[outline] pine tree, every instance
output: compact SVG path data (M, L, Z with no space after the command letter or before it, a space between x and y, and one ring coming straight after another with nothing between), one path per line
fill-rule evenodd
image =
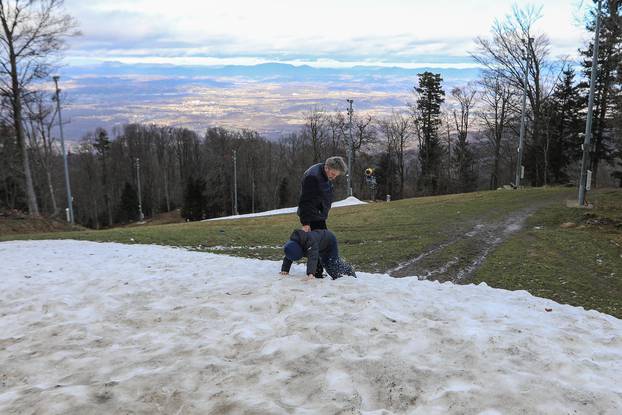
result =
M100 158L102 166L102 183L104 195L104 200L107 214L108 226L112 226L113 222L108 183L108 171L107 164L111 143L106 130L102 128L98 128L95 133L95 141L93 145Z
M586 106L585 98L580 95L579 85L575 82L575 71L569 67L562 72L563 78L545 104L545 116L548 120L545 130L548 146L548 158L547 175L549 183L566 183L569 179L567 168L570 162L581 159L582 134L585 122L580 113Z
M380 154L377 167L374 171L377 183L375 199L385 200L387 195L391 195L394 197L394 192L398 187L397 169L394 168L395 162L391 153L385 151Z
M286 207L288 199L289 192L288 188L289 186L288 182L287 177L283 177L279 184L278 191L278 208L282 208Z
M120 202L117 213L117 222L126 223L137 220L139 216L138 203L138 196L136 190L132 187L130 183L126 182L122 193Z
M603 4L603 8L601 12L601 26L599 36L598 65L598 71L595 84L594 105L592 127L592 150L590 156L590 166L595 181L598 176L598 171L601 160L610 163L614 160L615 144L615 136L613 126L615 103L622 96L621 81L617 74L619 64L622 60L622 0L605 0ZM589 81L591 74L593 47L593 41L590 41L588 47L580 52L584 59L582 64L584 68L584 74L586 81L581 84L586 97L589 91ZM592 15L590 20L587 24L587 28L592 34L595 30L595 15Z
M459 137L459 138L454 149L454 153L452 156L454 165L457 167L457 176L456 181L458 185L458 191L463 193L476 190L477 186L478 175L476 169L476 160L470 145L465 139Z
M193 221L205 219L206 213L207 198L205 193L206 191L206 181L200 178L194 178L190 177L187 182L184 194L184 199L183 206L181 210L181 214L183 218Z
M425 72L418 75L419 81L419 86L414 88L417 94L415 123L417 123L417 130L419 142L419 157L421 168L421 179L419 183L427 193L437 194L439 187L439 181L441 166L441 159L443 150L438 131L441 124L440 113L440 107L444 99L445 94L441 86L442 80L440 74L434 74L430 72Z

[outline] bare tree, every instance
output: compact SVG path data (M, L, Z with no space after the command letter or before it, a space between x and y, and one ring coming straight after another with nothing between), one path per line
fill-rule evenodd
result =
M457 134L457 141L455 151L455 160L457 167L457 180L459 191L464 192L474 190L476 186L476 177L473 169L474 157L467 141L470 117L470 112L474 104L475 97L477 92L471 83L463 87L456 87L452 89L451 94L458 104L459 108L459 115L456 109L453 110L453 116L455 123Z
M448 188L448 192L453 192L452 171L452 138L451 136L453 129L451 126L450 117L450 109L445 107L442 111L442 117L444 120L444 133L446 133L447 147L447 160L446 164Z
M406 147L410 142L412 137L411 118L403 113L394 111L388 121L388 127L390 131L389 135L392 141L397 160L397 164L399 179L399 194L400 198L404 198L404 189L405 169L404 156Z
M393 190L394 182L394 161L396 149L396 141L393 128L389 119L380 119L377 121L378 125L378 129L384 137L384 142L385 148L383 149L384 153L384 159L380 163L383 168L382 175L384 178L384 191L387 195L394 194Z
M457 112L454 108L453 114L457 132L458 132L458 139L464 141L466 140L468 133L470 111L474 104L475 96L477 92L473 85L469 84L463 87L456 87L452 89L451 94L457 102L460 110L460 115L458 116Z
M492 26L492 39L476 38L477 50L472 55L476 61L508 83L516 90L526 90L529 103L531 120L530 124L531 140L526 140L525 163L528 172L534 185L542 185L544 177L544 141L542 125L544 121L543 112L543 105L546 99L552 92L560 72L560 65L548 59L550 45L550 41L546 35L535 33L533 27L541 15L541 8L531 7L520 9L515 6L511 15L502 22L498 21ZM524 81L524 72L528 61L528 78L527 85L523 85Z
M329 138L329 154L337 154L342 147L346 139L346 133L348 122L342 112L337 112L336 114L327 116L326 123L328 128Z
M166 212L171 211L171 197L169 189L169 172L171 163L171 154L170 150L173 145L172 134L172 128L168 127L162 127L154 138L154 142L157 159L159 167L158 172L162 180L164 191L164 196L166 207Z
M359 191L363 191L364 179L355 173L362 166L357 166L357 153L360 153L366 147L373 144L377 141L377 126L372 115L362 115L354 114L352 120L352 171L351 175L353 188L358 187ZM332 133L334 127L338 129L338 135L343 140L339 143L347 147L350 140L349 121L344 113L338 111L331 119L334 121L329 125ZM333 146L333 151L329 154L337 154L345 148L338 146Z
M501 153L503 142L507 135L507 128L511 119L512 100L516 95L513 89L507 82L507 81L494 72L486 71L480 81L482 105L478 115L483 127L483 134L490 146L493 159L493 166L490 179L490 189L496 189L499 185Z
M52 216L58 215L59 211L56 201L56 197L52 177L52 171L55 154L53 150L53 146L54 140L51 133L55 118L56 112L53 106L46 103L46 96L41 92L36 91L24 97L24 104L26 108L26 116L27 126L25 129L26 136L28 137L29 145L36 155L39 163L42 165L46 178L50 201L52 208Z
M47 77L51 71L53 60L64 48L66 37L75 34L76 23L72 17L62 12L63 0L0 0L0 22L2 26L0 33L0 92L10 99L11 116L16 137L21 154L29 212L33 216L40 216L33 183L22 120L22 98L29 85L35 80Z
M353 119L353 127L354 131L353 140L353 152L352 156L354 165L356 158L356 152L361 151L361 149L374 143L377 139L375 125L373 117L370 115L359 116L355 115Z
M320 162L322 158L321 152L326 138L326 115L324 110L316 107L304 115L305 120L304 129L304 133L306 133L311 142L313 153L313 162L316 163Z

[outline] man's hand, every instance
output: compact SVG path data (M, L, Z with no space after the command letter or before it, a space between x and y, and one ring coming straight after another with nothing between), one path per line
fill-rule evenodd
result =
M303 229L304 232L309 232L311 231L310 226L311 225L303 225L302 229Z
M315 276L312 274L308 274L303 280L304 282L308 282L314 280L315 280Z
M278 274L286 276L290 273L283 271L282 271Z

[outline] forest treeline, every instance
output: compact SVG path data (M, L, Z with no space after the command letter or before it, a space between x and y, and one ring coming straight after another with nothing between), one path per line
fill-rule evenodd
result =
M348 113L309 107L300 130L277 139L268 139L251 130L231 130L215 127L202 132L177 127L131 124L108 131L102 128L84 134L78 145L73 145L67 157L76 223L97 229L139 219L139 206L146 217L178 209L185 218L193 220L234 214L237 187L237 213L246 213L296 205L302 173L312 164L331 156L352 154L353 166L351 176L354 195L360 199L397 199L416 196L471 191L515 184L523 94L526 101L523 185L577 185L585 129L587 101L592 64L593 42L580 47L581 63L564 61L550 55L550 39L535 30L539 8L514 9L512 14L494 24L489 37L477 38L473 58L482 68L480 79L445 91L441 75L425 71L413 80L412 99L386 117L354 112L351 123ZM65 38L75 34L76 23L52 0L36 2L49 8L48 18L42 21L37 13L16 18L4 4L0 6L3 26L0 76L3 97L0 124L0 209L28 211L32 215L65 216L66 200L63 157L59 147L57 104L48 93L37 90L38 81L50 76L54 54L62 51ZM622 0L606 0L602 11L589 166L593 174L592 186L622 184ZM377 186L371 188L363 171L373 168ZM585 23L591 34L595 29L595 15L593 11ZM340 179L336 197L346 197L345 179ZM234 153L237 180L234 184Z

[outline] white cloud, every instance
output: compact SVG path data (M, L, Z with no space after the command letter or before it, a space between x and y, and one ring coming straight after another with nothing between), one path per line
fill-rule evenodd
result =
M459 2L447 0L424 1L390 0L379 1L369 0L317 0L313 1L275 0L268 1L228 0L224 2L203 1L125 0L92 1L68 0L65 8L81 22L84 37L74 41L73 56L94 53L101 57L123 55L183 56L206 60L210 58L259 59L285 61L297 58L311 60L315 58L346 62L370 59L381 62L414 62L432 56L462 57L466 62L476 36L487 36L495 19L503 19L511 10L513 2L522 8L528 1L511 1L475 0ZM543 17L537 26L553 40L552 55L567 54L574 55L584 39L583 29L577 25L577 15L581 14L581 0L548 0L543 7Z

